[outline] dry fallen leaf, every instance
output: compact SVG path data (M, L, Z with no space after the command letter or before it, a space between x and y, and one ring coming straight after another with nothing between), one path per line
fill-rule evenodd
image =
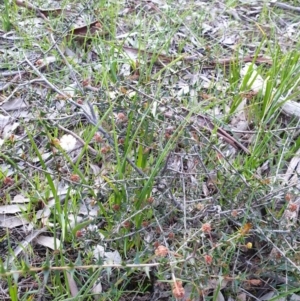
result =
M245 85L246 89L248 89L253 91L258 94L261 90L263 95L264 95L266 89L267 79L265 81L262 77L256 70L257 69L256 65L255 65L251 63L246 63L244 67L241 70L242 83L241 86Z
M122 259L120 253L116 250L112 252L106 252L104 253L105 259L104 263L105 262L107 264L120 264L122 263Z
M99 295L102 291L102 286L101 282L99 282L95 284L92 289L92 292L97 295L98 293Z
M8 216L5 214L0 214L0 227L3 228L8 228L12 229L19 226L24 226L22 225L28 224L28 222L25 218L14 216Z
M102 34L103 35L105 34L102 26L100 22L99 21L95 21L80 27L77 27L69 31L68 35L67 33L67 38L71 38L76 40L79 42L83 42L84 40L88 40L90 39L98 33Z
M27 203L31 201L30 200L29 198L25 198L23 195L19 194L15 196L11 202L13 204Z
M22 205L2 205L4 206L0 206L0 214L12 214L20 212L25 211L27 210L26 206Z
M79 291L79 290L75 281L73 277L73 273L66 273L68 282L70 289L71 295L74 297L76 297Z
M53 250L57 250L61 248L60 247L61 243L59 239L53 237L41 235L37 237L35 241L39 244L43 246L47 247Z

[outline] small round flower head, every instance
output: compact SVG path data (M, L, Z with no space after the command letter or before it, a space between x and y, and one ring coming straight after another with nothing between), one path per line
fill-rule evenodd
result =
M212 256L211 256L207 254L205 256L204 254L204 259L206 263L206 264L211 265L213 260Z
M180 299L184 297L185 291L182 285L182 282L178 280L176 280L174 284L173 282L172 288L172 292L175 298L176 298Z
M71 151L75 149L76 141L76 140L72 135L66 134L67 135L63 135L60 140L60 145L63 150L67 151Z
M201 228L201 230L205 233L210 233L211 231L211 227L210 223L204 223Z
M80 182L80 176L77 174L73 174L70 176L70 180L74 182Z
M161 257L165 257L168 253L169 252L168 248L162 245L159 245L156 249L155 251L155 255Z

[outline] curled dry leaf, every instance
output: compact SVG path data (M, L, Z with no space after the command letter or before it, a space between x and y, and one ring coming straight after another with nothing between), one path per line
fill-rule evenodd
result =
M88 24L71 30L67 35L68 38L73 38L78 41L80 42L86 40L87 40L96 35L97 31L98 32L102 34L105 34L102 26L100 22L99 21L95 21L93 22Z
M69 98L71 98L75 96L76 95L77 83L75 83L77 82L73 83L63 88L61 91L62 92ZM57 95L57 98L63 97L61 98L64 100L66 99L64 95Z
M205 290L206 292L212 289L217 289L215 288L220 287L220 289L224 289L227 285L229 281L230 280L228 280L224 278L220 279L216 279L212 278L213 279L209 279L206 284Z
M116 250L112 252L105 252L104 257L105 255L105 263L108 264L120 264L122 263L122 259L120 253Z
M93 252L94 258L95 260L104 259L104 264L120 264L122 263L122 259L120 253L116 250L112 252L105 252L105 248L103 246L99 245L98 245L94 248Z
M104 247L100 245L96 245L96 246L93 251L94 258L97 260L101 259L103 258L105 253L105 249Z

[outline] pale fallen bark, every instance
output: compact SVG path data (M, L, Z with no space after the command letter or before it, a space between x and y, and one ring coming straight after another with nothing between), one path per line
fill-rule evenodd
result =
M283 104L282 109L282 113L289 116L300 118L300 103L299 103L295 101L287 101L287 102Z

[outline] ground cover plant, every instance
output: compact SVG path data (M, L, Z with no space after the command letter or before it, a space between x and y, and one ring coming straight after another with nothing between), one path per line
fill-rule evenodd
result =
M298 102L300 74L299 49L299 8L296 2L254 1L117 1L46 1L4 0L0 5L0 237L0 300L295 300L299 300L300 283L299 222L299 132L300 106Z

